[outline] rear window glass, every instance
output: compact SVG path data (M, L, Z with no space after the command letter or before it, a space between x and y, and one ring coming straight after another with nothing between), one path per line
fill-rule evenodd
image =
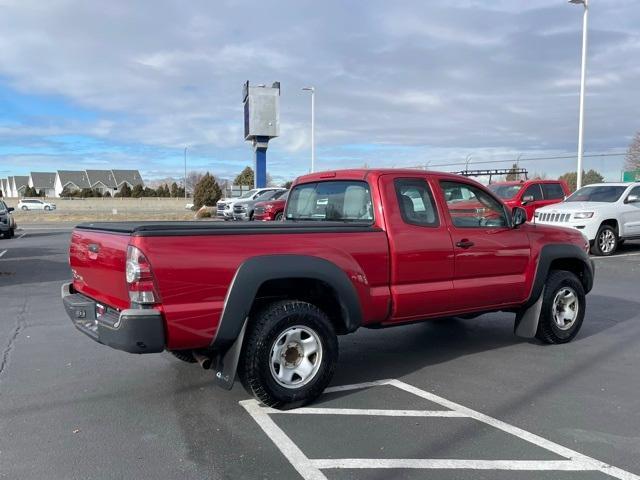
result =
M297 221L335 221L373 223L373 209L369 187L366 182L356 181L326 181L298 185L290 192L287 203L286 219Z

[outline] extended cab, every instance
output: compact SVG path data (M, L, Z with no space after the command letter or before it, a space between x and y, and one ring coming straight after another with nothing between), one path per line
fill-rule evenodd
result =
M62 297L68 314L78 329L100 343L132 353L173 352L179 359L215 368L217 382L230 389L237 372L247 390L268 405L279 408L304 404L316 398L327 386L338 363L338 337L363 327L380 328L451 316L471 318L486 312L505 311L515 313L515 334L549 343L567 343L578 333L586 311L585 296L592 288L594 274L585 238L576 230L529 224L522 208L510 209L478 182L452 174L406 170L348 170L310 174L295 181L287 202L284 223L149 222L84 224L76 227L71 238L70 259L73 281L62 286ZM459 208L459 198L464 198L464 208Z
M516 181L498 182L491 184L488 188L501 199L508 206L512 208L518 206L522 207L526 210L528 222L533 219L536 210L543 207L561 202L572 193L565 181L559 180L527 180L525 181Z

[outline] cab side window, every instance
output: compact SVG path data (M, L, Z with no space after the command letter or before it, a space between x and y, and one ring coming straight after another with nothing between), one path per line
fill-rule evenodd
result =
M522 197L523 201L526 197L533 197L533 200L528 200L531 201L539 201L543 199L543 197L541 189L539 184L533 184L535 185L530 185L523 194Z
M443 181L440 183L453 224L457 227L464 228L502 228L509 225L505 210L502 204L490 195L479 188L469 184L450 181Z
M439 221L434 200L429 187L426 181L418 179L395 179L395 185L396 193L401 215L405 223L422 226L439 226Z

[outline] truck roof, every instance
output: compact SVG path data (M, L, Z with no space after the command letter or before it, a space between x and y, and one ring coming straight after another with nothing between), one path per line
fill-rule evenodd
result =
M325 181L330 179L343 180L364 180L369 177L376 177L387 174L405 174L409 176L424 174L428 175L433 174L454 179L461 179L460 175L451 173L413 168L381 168L377 169L369 168L363 168L361 169L344 169L316 172L298 177L295 183L306 183L318 181Z

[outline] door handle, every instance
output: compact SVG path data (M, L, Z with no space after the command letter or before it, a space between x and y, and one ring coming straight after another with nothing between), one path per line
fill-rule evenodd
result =
M472 247L474 244L475 243L466 239L464 239L456 243L456 246L462 248L466 249Z

